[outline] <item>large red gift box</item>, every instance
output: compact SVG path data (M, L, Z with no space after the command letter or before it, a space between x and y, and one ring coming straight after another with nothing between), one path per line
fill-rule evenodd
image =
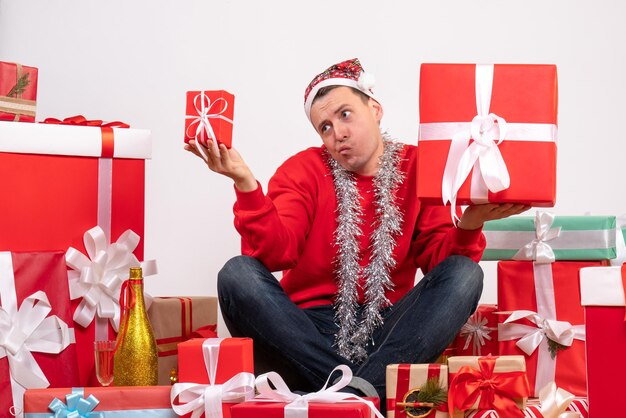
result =
M234 95L223 90L215 91L191 91L187 92L186 101L186 110L184 142L187 143L191 140L195 140L204 145L207 144L208 139L214 139L223 144L229 149L232 145L233 118L234 112Z
M498 317L495 313L498 309L497 305L489 304L481 304L474 313L470 317L465 325L461 329L454 342L455 351L457 356L464 356L499 355L498 346L497 331Z
M38 76L38 68L26 66L16 63L0 62L0 120L5 120L27 122L34 122L36 113L36 107Z
M622 380L626 374L626 322L625 302L626 298L626 264L619 266L580 269L581 303L584 305L587 337L587 362L589 413L594 418L615 416L621 409L617 406L624 395L624 385Z
M24 418L53 417L52 406L60 412L58 416L68 416L85 417L89 416L110 417L145 417L174 418L178 417L170 407L170 386L149 386L145 387L138 386L134 387L100 387L43 389L27 390L24 400L25 413ZM80 399L83 403L78 410L77 404Z
M473 203L498 202L524 203L534 206L553 206L556 198L557 71L555 65L522 65L504 64L486 65L464 64L422 64L420 76L420 127L418 152L417 191L419 197L428 204L455 203L461 205Z
M78 365L76 347L72 340L73 321L71 315L66 266L63 252L0 252L0 417L10 416L10 409L12 405L20 412L24 390L30 388L44 388L50 386L70 386L78 384Z
M587 390L585 364L585 351L584 312L580 303L579 270L584 267L599 266L604 265L604 261L593 261L583 262L565 261L543 264L527 261L499 261L497 274L498 302L499 311L513 313L511 317L501 315L498 333L500 355L525 355L531 392L538 396L541 388L551 381L555 381L559 387L578 396L586 396ZM561 344L549 343L548 339Z
M143 256L143 241L123 235L128 228L140 237L144 235L144 195L145 159L150 158L151 148L150 132L146 130L103 127L13 123L0 121L0 194L12 197L0 205L0 250L21 251L46 250L65 251L72 247L83 253L87 253L83 241L86 232L98 224L104 231L104 239L96 239L97 243L106 245L123 237L135 242L134 255L141 260ZM96 337L96 322L103 331L104 339L115 337L113 329L106 330L106 319L97 315L88 327L76 326L77 347L81 358L80 366L80 385L97 385L93 368L93 342ZM73 312L78 308L81 298L72 301ZM119 298L119 293L111 292L111 299Z
M369 418L373 416L371 410L365 403L357 402L322 403L311 401L308 406L307 418ZM284 418L286 403L274 402L247 401L233 406L230 412L232 418L247 418L251 417L266 418ZM377 409L380 403L379 398L362 398L373 403Z

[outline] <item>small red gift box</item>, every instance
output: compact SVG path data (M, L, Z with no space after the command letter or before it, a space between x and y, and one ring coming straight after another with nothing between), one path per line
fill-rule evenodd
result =
M178 381L182 383L190 382L204 384L221 384L241 372L254 373L253 354L253 341L249 338L221 338L209 339L215 341L217 349L213 351L218 354L215 358L205 357L206 351L203 347L207 339L199 338L194 338L185 342L178 344ZM215 374L213 382L207 371L207 367L212 368ZM210 366L206 364L205 358L214 362Z
M463 327L455 339L454 346L456 350L456 355L465 356L498 355L498 345L497 332L498 316L494 314L498 309L497 305L489 304L481 304Z
M70 308L67 274L63 252L34 252L30 253L12 252L0 252L0 389L0 416L9 417L12 404L17 411L21 411L24 390L31 388L44 388L50 386L70 386L78 384L78 364L75 344L72 343L72 330L73 324Z
M393 364L387 366L386 375L387 418L407 418L413 416L406 413L405 405L397 405L401 403L411 402L411 394L416 392L423 385L432 379L437 379L440 387L447 391L448 387L448 368L446 365L434 364ZM433 409L424 418L448 418L448 405L444 403L438 407Z
M420 78L420 127L418 152L417 195L427 204L455 203L461 205L473 203L498 202L524 203L534 206L553 206L556 198L557 73L555 65L528 65L422 64Z
M140 237L144 234L144 195L145 159L150 158L151 148L150 132L146 130L90 126L78 126L43 124L25 124L0 121L0 194L13 197L0 206L0 250L24 251L41 250L67 251L70 246L83 253L87 253L83 243L84 234L97 224L103 228L105 236L97 239L98 249L120 239L128 228ZM96 337L96 323L100 331L98 339L115 339L115 334L112 327L107 330L108 318L100 318L97 314L87 327L76 326L77 347L81 360L79 368L81 386L98 386L94 371L93 341ZM137 241L131 251L140 261L143 256L143 241ZM119 291L93 293L107 296L112 306L116 306ZM72 312L78 309L83 299L74 299L72 303ZM109 309L111 315L120 307Z
M157 345L159 370L159 385L171 385L170 376L172 370L177 371L178 351L178 344L188 340L192 337L192 333L198 329L212 333L211 337L217 337L215 329L207 330L208 326L217 324L217 297L154 297L148 312L149 319L153 329Z
M4 120L28 122L34 122L36 113L37 86L38 80L38 69L34 67L30 67L15 63L0 62L0 120Z
M624 386L620 382L622 377L626 375L626 359L623 354L626 353L626 301L626 264L619 266L592 268L584 268L580 270L581 302L584 306L586 323L586 343L588 386L589 412L592 417L606 417L617 416L616 402L622 399Z
M137 386L135 387L99 387L38 389L26 391L24 399L25 418L35 418L56 416L76 416L127 417L131 416L146 417L178 418L170 406L170 386L151 386L145 387ZM80 400L83 405L77 405Z
M208 139L214 139L223 144L229 149L232 145L233 118L234 112L234 95L222 90L215 91L187 91L186 104L185 133L184 138L185 143L194 140L206 146Z
M584 267L604 265L604 261L575 262L560 261L549 264L543 264L526 261L500 261L498 265L497 279L498 293L498 308L504 312L512 312L512 316L501 315L498 333L500 355L525 355L531 392L538 396L539 390L552 381L565 390L579 396L586 396L587 390L585 363L585 347L584 312L579 300L580 290L578 279L579 270Z

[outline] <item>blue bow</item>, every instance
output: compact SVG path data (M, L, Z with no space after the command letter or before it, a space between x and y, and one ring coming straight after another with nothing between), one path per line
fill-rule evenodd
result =
M105 416L100 412L92 412L100 402L94 395L90 395L88 398L84 398L84 390L81 388L74 388L71 393L66 395L66 403L65 403L57 398L53 399L48 408L54 412L54 418L102 418Z

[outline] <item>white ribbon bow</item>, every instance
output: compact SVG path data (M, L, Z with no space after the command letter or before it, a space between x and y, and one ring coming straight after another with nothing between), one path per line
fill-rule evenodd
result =
M501 341L505 341L517 339L516 345L529 356L535 351L545 337L561 345L570 347L574 339L585 341L585 330L584 325L572 325L568 322L548 319L545 319L535 312L527 310L513 311L510 316L499 326L498 334ZM522 324L515 324L511 322L526 318L536 326L530 326Z
M285 402L284 418L308 418L308 402L333 403L356 402L365 404L370 408L371 414L379 418L385 417L378 411L373 403L356 395L338 391L348 385L352 378L352 373L349 367L345 365L339 365L332 371L323 387L320 391L302 395L291 392L287 385L279 374L275 372L266 373L257 377L256 382L256 386L260 396L253 401ZM340 371L342 375L340 380L331 386L327 387L331 376L336 371ZM270 386L270 382L276 388L275 390Z
M458 220L456 213L456 203L458 191L473 169L474 173L472 177L472 201L479 203L487 203L488 190L495 193L507 189L510 185L510 177L505 163L498 146L506 138L507 124L503 118L489 112L493 80L494 65L477 65L475 79L477 115L473 119L468 130L462 130L453 135L443 176L442 185L443 204L451 203L451 213L453 220Z
M536 238L522 247L513 257L514 260L534 260L538 263L551 263L555 261L555 255L553 249L547 242L559 237L561 231L561 227L552 227L555 217L553 214L543 211L537 211L535 217L535 230Z
M572 416L581 416L577 413L571 412L566 412L566 410L574 398L574 395L558 387L554 382L551 382L541 389L539 394L540 410L544 418L566 418Z
M253 373L241 372L222 384L215 384L216 379L220 345L224 338L209 338L204 341L202 346L204 362L210 384L186 383L178 383L174 384L170 394L171 405L175 413L182 415L192 412L191 418L198 418L204 413L206 418L222 418L222 402L240 402L254 397L254 387L255 381ZM180 396L181 403L175 405L175 399Z
M186 133L187 137L195 137L196 147L206 161L209 158L198 144L206 145L209 139L213 139L212 144L212 151L217 154L219 151L216 141L216 137L213 129L209 121L212 118L219 118L231 124L233 123L232 119L227 118L223 114L228 107L228 103L224 98L219 98L212 102L208 96L203 91L194 97L193 101L197 116L187 116L186 118L192 120L187 129ZM219 102L224 102L223 108L217 112L211 113L214 106ZM196 124L195 133L193 133L193 126Z
M463 325L460 332L460 336L466 338L463 350L467 350L471 341L473 347L472 352L474 356L481 355L481 347L485 345L487 340L491 341L490 332L495 331L496 327L487 327L488 319L482 316L478 313L476 313L469 318L466 324Z
M70 293L70 299L83 298L74 314L74 321L84 327L89 326L95 316L102 319L108 319L116 332L119 328L120 314L119 298L122 282L128 278L130 267L142 267L143 277L156 274L156 263L152 260L140 263L133 253L141 238L131 230L125 231L114 244L109 244L104 232L100 227L96 226L84 233L84 243L88 256L71 247L66 252L66 262L73 270L68 272Z

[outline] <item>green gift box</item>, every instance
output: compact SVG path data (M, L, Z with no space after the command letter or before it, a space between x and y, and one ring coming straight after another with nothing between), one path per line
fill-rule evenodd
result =
M483 230L486 240L486 248L483 255L482 260L534 260L540 262L549 262L557 260L607 260L616 258L616 216L555 216L546 212L537 212L536 217L520 216L485 222Z

